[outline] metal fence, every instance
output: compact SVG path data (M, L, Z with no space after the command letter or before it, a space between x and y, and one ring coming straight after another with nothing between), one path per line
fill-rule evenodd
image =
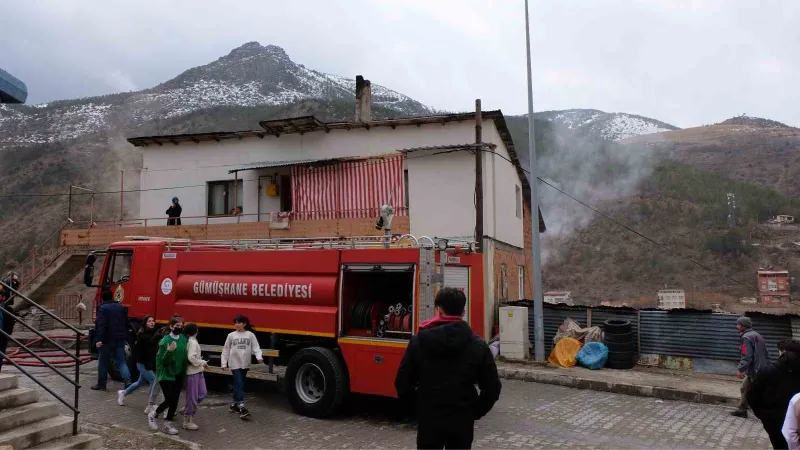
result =
M641 354L656 354L660 355L734 361L740 358L739 336L735 326L738 315L690 310L638 310L620 308L573 306L545 304L543 310L544 333L546 355L552 350L554 338L560 326L568 316L583 326L598 326L602 328L605 321L611 319L628 319L636 336L637 351ZM777 358L777 343L783 339L793 338L792 316L775 316L764 314L749 314L753 322L753 328L764 337L772 360ZM535 340L534 327L534 309L529 307L529 335L532 344ZM532 306L524 302L519 302L522 306Z

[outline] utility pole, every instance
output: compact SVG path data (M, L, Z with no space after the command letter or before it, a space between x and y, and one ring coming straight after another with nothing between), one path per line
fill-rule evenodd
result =
M476 212L475 237L477 242L478 252L482 252L483 246L484 228L483 230L484 214L483 189L482 176L483 171L482 162L483 157L482 146L482 119L481 100L476 98L475 103L476 114L475 112L475 138L476 142L475 149L475 175L476 173L475 184Z
M541 267L540 244L538 181L538 165L536 160L535 131L533 111L533 100L530 31L528 8L528 0L525 0L526 47L527 55L528 120L529 146L529 173L528 177L531 191L531 210L533 253L532 275L533 283L534 321L534 352L536 361L544 361L545 357L544 344L543 301Z

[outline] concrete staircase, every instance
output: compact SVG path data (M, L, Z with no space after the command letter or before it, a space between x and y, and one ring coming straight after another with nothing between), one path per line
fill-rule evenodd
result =
M76 436L72 436L73 417L58 415L58 405L51 402L45 402L39 401L37 392L31 389L19 387L17 375L0 374L0 448L9 447L15 449L85 449L92 450L101 448L104 443L100 436L80 433Z
M54 257L47 267L31 280L23 280L20 292L41 305L48 305L50 300L73 280L84 267L87 253L86 251L72 251L66 250Z

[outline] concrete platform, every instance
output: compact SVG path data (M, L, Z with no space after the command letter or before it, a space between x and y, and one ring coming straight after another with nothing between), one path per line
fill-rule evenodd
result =
M739 403L741 382L735 377L716 375L703 375L694 373L661 369L637 368L630 370L620 370L608 369L592 370L581 367L561 368L550 365L530 362L514 362L498 360L498 372L502 378L519 380L578 388L672 400L678 400L702 403L735 405Z

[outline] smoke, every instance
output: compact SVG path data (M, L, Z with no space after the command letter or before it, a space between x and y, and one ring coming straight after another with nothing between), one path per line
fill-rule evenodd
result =
M604 212L603 204L636 194L641 182L652 174L657 162L654 147L642 145L626 145L580 136L566 129L554 129L554 135L547 140L538 159L540 177L572 196ZM542 257L543 265L556 260L561 243L586 227L599 216L589 209L541 182L539 192L542 211L547 225L547 232L542 235Z

